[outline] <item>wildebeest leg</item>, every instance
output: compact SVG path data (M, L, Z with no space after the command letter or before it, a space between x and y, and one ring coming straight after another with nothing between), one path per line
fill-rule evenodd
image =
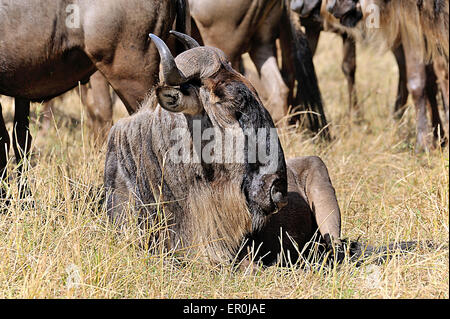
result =
M289 89L290 94L289 95L288 105L295 105L299 102L295 100L294 92L295 88L294 89L296 77L295 74L295 64L294 52L290 52L295 49L295 45L292 44L292 34L289 32L280 32L280 40L282 44L282 74ZM323 30L322 23L317 21L313 18L302 18L300 25L305 27L305 36L312 55L314 56L320 36L320 32ZM285 25L281 25L279 30L290 27ZM296 117L292 117L291 120L296 121ZM284 42L287 44L283 46Z
M441 120L438 107L437 97L438 89L437 82L437 78L433 68L433 64L428 64L426 67L426 93L430 110L433 132L434 140L438 141L439 137L444 138L445 134Z
M356 45L355 40L351 37L345 33L342 34L343 44L343 53L342 70L347 80L349 101L349 111L351 116L355 115L355 118L359 118L360 112L357 100L355 89L355 83L356 61Z
M27 167L27 162L31 146L32 138L29 129L30 102L31 101L17 98L15 100L14 130L13 128L13 147L18 167L18 176L19 198L22 199L30 195L30 191L27 186L26 177L21 176L24 174Z
M400 119L403 115L405 111L405 105L406 105L409 93L408 92L407 84L406 63L404 51L402 45L400 45L394 49L393 48L393 53L397 63L399 72L399 79L398 86L397 95L394 108L394 119Z
M280 32L279 37L279 41L281 56L281 74L283 78L284 82L288 88L289 92L287 106L296 105L295 86L296 82L295 69L293 54L294 54L293 50L295 49L292 45L292 37L289 32ZM277 57L277 51L273 54ZM294 117L290 119L295 121ZM280 29L282 28L280 25Z
M249 54L257 69L267 97L265 105L272 117L276 125L283 126L287 125L287 119L289 91L288 87L284 81L277 63L277 56L274 54L276 47L275 43L278 31L280 18L283 12L274 9L266 18L265 23L261 25L255 33L251 41L250 46Z
M10 138L3 119L1 102L0 105L0 184L0 200L4 200L6 196L7 190L5 189L5 185L8 185L7 167L8 157L10 142Z
M277 60L273 53L274 47L274 43L262 43L257 40L253 42L253 44L250 53L251 58L255 65L261 78L261 82L267 95L267 99L265 106L273 118L275 124L282 126L286 126L286 117L288 109L287 101L288 101L289 90L282 77L278 67Z
M449 134L448 129L449 131L449 74L448 63L446 62L444 57L440 56L436 56L434 59L433 64L438 83L439 83L440 89L442 96L445 113L445 119L447 130L447 135Z
M408 43L403 43L406 61L408 84L408 89L413 98L416 111L416 152L419 152L423 150L427 151L434 146L432 143L431 132L428 121L427 115L426 96L425 92L426 80L425 64L423 63L419 52L417 52L416 48L410 47Z
M315 69L312 55L307 38L300 25L298 15L291 11L285 10L280 23L280 33L286 32L290 33L293 56L295 76L297 83L297 91L294 105L300 107L299 110L307 111L306 117L308 126L311 131L315 133L320 133L325 140L329 140L331 137L324 110L323 103ZM295 123L296 119L293 115L290 121Z
M335 191L332 185L326 166L320 158L315 156L293 158L287 161L288 167L294 171L296 182L299 192L303 193L313 213L321 234L329 246L340 246L341 226L341 219L339 206L336 198Z
M277 214L271 216L263 228L249 237L245 247L258 249L258 256L265 256L261 258L265 265L270 265L284 255L289 260L295 262L300 252L305 251L307 256L310 247L309 243L314 242L317 230L327 245L327 249L334 252L334 256L340 261L343 257L341 239L341 221L339 205L326 166L319 157L310 156L287 159L288 193L288 204ZM241 261L247 254L244 248L239 256Z
M96 140L103 142L112 124L113 106L109 84L100 72L96 72L90 79L90 90L87 85L81 86L81 99L87 110L89 121L89 125L94 134Z

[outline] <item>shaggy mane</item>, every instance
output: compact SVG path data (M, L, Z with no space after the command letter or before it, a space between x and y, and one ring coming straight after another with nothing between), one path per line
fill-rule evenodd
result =
M191 246L203 256L214 262L225 262L233 260L238 252L244 237L252 231L252 218L247 206L246 199L239 185L231 183L227 183L220 185L209 185L201 184L191 190L188 196L187 202L189 213L188 229L184 231L192 241L188 244Z

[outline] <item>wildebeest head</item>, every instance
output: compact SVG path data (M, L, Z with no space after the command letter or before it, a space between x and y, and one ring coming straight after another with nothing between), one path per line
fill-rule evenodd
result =
M363 18L363 12L362 12L360 0L327 0L326 7L329 13L330 13L338 19L340 19L341 24L347 27L355 27L358 22Z
M309 17L313 11L320 11L320 7L322 2L322 0L291 0L291 10L292 10L298 13L302 18Z
M256 92L249 82L240 74L233 69L222 51L212 47L200 46L191 38L186 35L172 31L171 33L184 43L187 50L174 58L168 48L163 41L154 35L149 35L160 51L162 70L161 74L162 82L156 89L156 95L160 106L171 112L184 113L187 118L207 118L211 126L223 130L235 128L229 132L233 135L245 136L245 141L242 148L236 147L234 151L243 153L243 162L229 166L220 163L206 164L202 157L201 165L206 167L209 172L211 183L217 182L220 178L230 180L234 183L240 183L240 189L245 196L249 210L252 216L254 230L260 227L265 217L275 212L286 204L287 188L286 166L284 157L273 122L268 112L262 104ZM273 160L265 161L259 157L262 153L266 154L272 152L269 156ZM261 137L253 148L251 143L257 136ZM240 176L236 175L236 170L241 172Z

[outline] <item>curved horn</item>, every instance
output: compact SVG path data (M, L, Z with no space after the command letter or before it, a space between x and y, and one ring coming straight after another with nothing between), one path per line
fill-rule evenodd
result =
M186 82L187 80L186 78L178 68L172 55L169 49L165 43L158 37L150 32L149 36L155 44L158 50L161 60L162 65L164 82L169 85L179 85Z
M198 47L200 47L200 45L196 40L189 36L185 34L175 31L171 30L173 31L170 31L170 34L174 35L185 47L187 50L192 49Z

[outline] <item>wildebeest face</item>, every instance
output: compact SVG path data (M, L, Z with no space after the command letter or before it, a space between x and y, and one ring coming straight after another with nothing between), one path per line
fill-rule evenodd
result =
M359 0L327 0L327 10L334 16L339 19L341 24L348 27L355 27L358 22L363 18L363 14L361 9L361 5Z
M267 216L282 208L286 204L287 188L286 166L283 152L272 119L260 100L255 90L246 79L232 68L224 53L220 49L209 47L201 47L191 38L176 32L171 33L184 42L188 50L179 55L174 59L163 42L159 39L151 35L160 52L162 63L162 74L163 84L156 89L156 93L160 106L171 112L180 112L188 116L205 115L213 128L217 128L221 131L232 135L234 141L239 141L243 136L243 143L233 145L233 151L239 153L235 158L242 158L242 162L230 166L214 163L213 167L222 172L214 172L214 175L226 176L234 182L241 183L241 188L246 197L249 209L253 216L254 224L254 229L260 226L260 222ZM226 171L231 167L237 168L244 174L236 178L235 172Z
M291 0L291 10L292 10L298 13L302 18L309 17L313 11L317 10L318 12L320 9L320 5L321 7L322 0Z

